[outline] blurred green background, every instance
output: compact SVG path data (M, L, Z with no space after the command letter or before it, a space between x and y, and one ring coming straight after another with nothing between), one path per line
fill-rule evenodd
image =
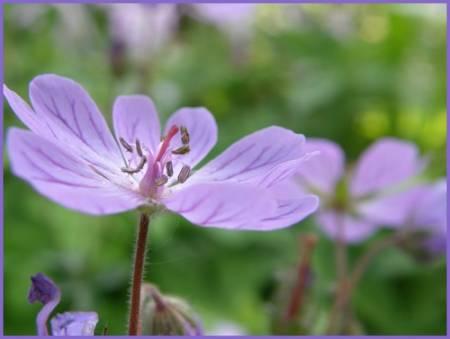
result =
M218 154L231 143L251 132L269 125L282 125L309 136L330 138L342 145L351 161L376 138L388 135L413 140L431 159L426 175L433 179L445 175L446 116L445 47L445 5L258 5L253 14L251 31L243 40L211 23L202 22L189 15L182 15L169 41L137 63L112 46L107 6L58 5L6 5L4 16L4 64L6 84L27 99L28 83L36 75L49 72L71 77L86 87L110 122L112 104L116 95L141 92L153 97L163 121L180 106L205 106L214 114L219 126L219 142L207 159ZM106 325L110 334L125 334L128 288L137 214L132 212L108 217L85 216L65 209L39 195L26 183L10 174L8 154L4 154L5 239L4 334L35 334L35 315L41 306L28 304L26 297L32 273L43 272L53 278L63 290L62 302L56 310L96 310L100 317L99 332ZM290 228L273 232L233 232L195 227L174 214L157 217L151 225L147 279L158 285L163 292L180 296L189 301L202 319L208 332L221 332L225 326L249 334L267 334L270 326L271 296L276 288L279 273L295 265L298 259L298 236L309 232L318 233L319 240L313 259L314 280L318 309L314 332L319 333L330 307L334 275L333 244L317 230L312 218ZM353 300L354 315L361 332L371 334L444 334L446 330L446 269L444 259L425 263L398 249L390 249L377 258L360 284ZM4 113L5 127L21 125L6 103ZM352 258L361 253L368 243L350 248ZM183 14L189 11L182 6L176 10Z

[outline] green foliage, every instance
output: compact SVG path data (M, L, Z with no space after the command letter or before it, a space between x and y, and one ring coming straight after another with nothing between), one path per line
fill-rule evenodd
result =
M269 125L282 125L309 136L330 138L343 146L351 161L368 145L380 136L396 136L416 142L431 160L426 176L433 178L445 175L445 22L411 13L407 5L314 5L296 7L301 15L294 21L281 19L282 6L266 6L259 13L254 34L245 51L245 60L235 63L228 39L214 27L185 18L175 39L148 62L149 76L145 78L130 64L121 78L114 77L108 62L108 29L104 11L94 7L85 7L92 24L82 37L71 41L56 8L48 7L27 26L19 25L16 11L31 5L7 5L5 9L5 83L26 98L28 81L38 74L52 72L73 78L87 88L110 122L113 99L120 94L143 92L154 98L163 120L181 106L206 106L216 117L219 127L219 140L209 159L246 134ZM5 228L4 232L5 274L5 335L35 334L34 317L40 306L28 304L26 299L30 275L43 271L61 286L64 300L57 310L96 310L100 317L99 333L106 325L110 334L124 334L131 258L137 216L133 212L109 217L89 217L64 209L40 196L28 185L12 175L5 154ZM314 295L319 308L311 331L324 331L335 278L333 243L322 236L311 219L291 228L269 233L234 232L196 227L177 216L165 215L157 217L151 225L147 279L166 292L186 299L200 315L208 329L223 320L237 323L251 334L267 334L270 326L268 305L278 272L296 264L298 252L296 237L306 232L316 232L320 239L313 257ZM354 313L360 327L368 334L445 334L445 263L423 264L403 252L392 250L375 259L353 297ZM329 24L337 14L350 22L346 33ZM5 104L5 127L21 125ZM352 261L364 251L367 243L350 250Z

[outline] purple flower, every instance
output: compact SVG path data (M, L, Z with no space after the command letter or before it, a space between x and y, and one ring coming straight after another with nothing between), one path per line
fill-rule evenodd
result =
M197 18L202 21L212 23L225 32L233 40L247 40L251 32L251 28L256 8L256 4L245 3L237 4L214 4L202 3L193 5L194 15Z
M102 115L93 101L84 89L72 80L54 75L41 75L32 80L30 87L30 97L33 109L14 92L4 86L4 94L15 113L31 131L13 128L8 131L7 144L13 172L30 183L38 192L65 207L86 213L99 215L116 213L137 208L153 209L164 207L199 225L235 229L271 230L296 223L314 211L318 205L317 197L309 193L286 198L275 187L295 173L311 155L305 149L305 137L286 129L273 126L251 134L237 142L196 172L191 171L208 153L217 141L217 126L212 114L204 108L183 108L175 112L167 122L162 140L158 115L152 101L147 96L138 95L117 97L113 109L113 121L117 142L111 134Z
M353 169L346 174L344 154L340 147L331 141L319 139L308 139L306 146L306 152L319 151L320 155L311 159L300 167L296 180L304 192L313 192L321 197L321 209L317 216L317 221L325 233L332 238L340 238L347 242L358 242L364 240L376 231L381 225L400 226L405 222L408 211L408 200L404 193L404 187L412 177L418 173L423 167L423 162L419 157L417 149L413 144L392 138L383 138L374 143L363 153Z
M178 22L178 13L174 4L112 4L107 7L110 24L110 30L113 46L123 46L132 60L139 64L146 63L164 46L171 40L177 28Z
M419 186L408 192L409 202L408 216L404 227L407 227L413 231L422 231L426 233L423 243L423 247L431 253L436 254L445 253L446 247L447 217L446 218L447 208L447 200L446 196L447 186L444 178L435 183L423 185Z
M30 303L40 302L44 305L39 313L37 317L37 324L38 336L45 336L49 335L47 327L47 321L51 313L60 302L61 294L60 290L52 280L40 272L31 278L32 284L28 295L28 299ZM94 312L67 312L62 314L58 314L51 319L52 335L57 336L69 336L94 335L94 331L98 320L98 315Z

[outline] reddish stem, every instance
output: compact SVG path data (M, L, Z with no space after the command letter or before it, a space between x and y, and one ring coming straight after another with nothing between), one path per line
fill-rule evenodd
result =
M317 240L314 235L309 235L302 238L300 238L300 246L302 250L301 259L297 270L298 274L296 284L293 289L289 305L286 312L285 317L285 321L288 322L294 319L301 312L301 308L303 303L304 294L308 281L309 272L310 266L311 255Z
M134 261L134 267L132 281L129 320L129 326L128 335L140 335L141 329L139 316L140 310L140 298L142 281L145 261L146 247L149 224L149 216L143 212L140 217L138 233L137 237Z

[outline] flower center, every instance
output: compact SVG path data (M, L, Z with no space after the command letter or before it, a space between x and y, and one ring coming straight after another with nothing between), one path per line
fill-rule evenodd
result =
M145 155L139 140L136 140L135 147L137 157L135 162L136 164L135 168L127 167L121 168L122 172L132 175L141 172L144 168L146 163L148 163L147 168L139 183L139 189L142 194L156 199L161 194L163 189L166 184L184 183L189 177L192 169L186 165L182 166L178 174L176 181L170 179L174 174L173 158L189 153L190 149L190 139L187 127L172 125L168 132L163 138L155 156L150 151ZM127 152L134 154L134 150L133 145L128 144L123 138L118 138L122 146ZM174 148L171 144L177 134L180 134L181 146Z

